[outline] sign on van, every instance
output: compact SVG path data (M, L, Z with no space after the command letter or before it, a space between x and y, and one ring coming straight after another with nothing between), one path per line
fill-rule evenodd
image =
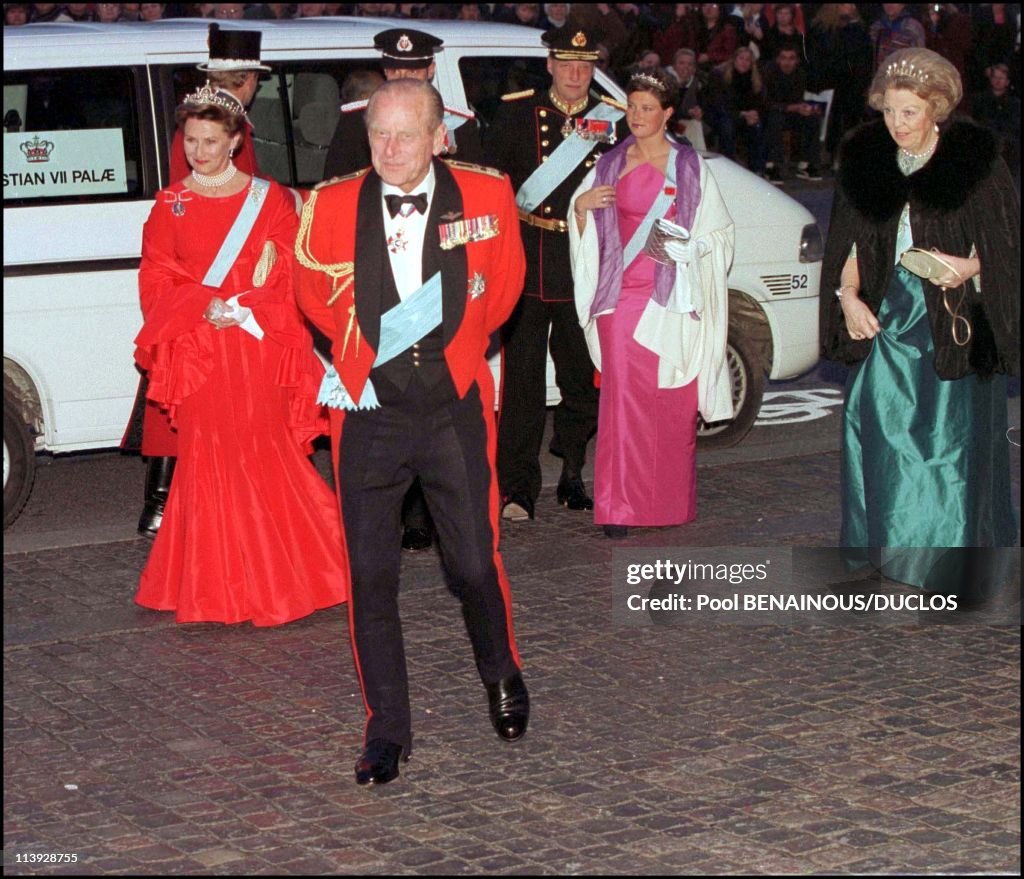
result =
M120 128L65 131L52 131L4 133L4 169L3 174L4 200L61 196L89 195L128 192L122 132Z

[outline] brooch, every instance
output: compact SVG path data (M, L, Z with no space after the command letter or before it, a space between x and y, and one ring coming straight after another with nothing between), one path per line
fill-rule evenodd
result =
M173 192L163 191L161 194L163 202L171 205L171 213L176 217L180 217L184 215L186 210L184 203L192 200L191 196L187 196L186 192Z
M499 220L497 216L492 214L467 219L439 225L439 236L441 250L447 250L472 242L485 240L497 236L499 232Z

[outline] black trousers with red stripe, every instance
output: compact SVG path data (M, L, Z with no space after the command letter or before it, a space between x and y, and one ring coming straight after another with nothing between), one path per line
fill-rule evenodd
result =
M507 599L499 581L489 503L492 474L487 458L486 426L475 384L461 401L455 395L440 405L417 393L413 382L409 393L374 410L347 412L339 443L339 478L343 518L352 576L350 614L354 647L363 693L369 712L365 741L381 738L411 750L412 739L407 670L398 602L401 555L401 502L413 479L418 477L437 531L442 559L451 590L458 596L480 676L485 684L497 682L519 670L510 628Z

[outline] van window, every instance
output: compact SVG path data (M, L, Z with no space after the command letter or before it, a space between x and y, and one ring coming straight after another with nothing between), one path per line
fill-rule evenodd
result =
M263 75L256 95L249 110L256 160L261 173L287 186L311 187L323 180L326 156L338 122L341 104L366 97L358 86L364 79L364 74L383 77L376 58L343 60L320 60L308 62L274 62L272 73ZM173 90L178 101L203 81L193 66L173 70Z
M4 207L43 203L77 203L144 197L134 70L126 68L83 68L4 72Z

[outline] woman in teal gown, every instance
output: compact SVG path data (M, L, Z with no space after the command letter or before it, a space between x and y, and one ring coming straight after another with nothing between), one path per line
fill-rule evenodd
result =
M823 274L821 338L825 356L850 362L843 429L841 546L850 565L869 562L890 579L941 592L959 588L948 576L972 576L961 567L968 548L1014 546L1018 530L1011 500L1005 374L1018 372L1019 208L1009 174L988 131L948 118L961 97L960 77L946 60L926 49L895 52L874 77L868 100L884 117L862 127L844 145ZM931 266L901 266L901 256L912 247L936 253ZM930 281L916 274L931 271Z

